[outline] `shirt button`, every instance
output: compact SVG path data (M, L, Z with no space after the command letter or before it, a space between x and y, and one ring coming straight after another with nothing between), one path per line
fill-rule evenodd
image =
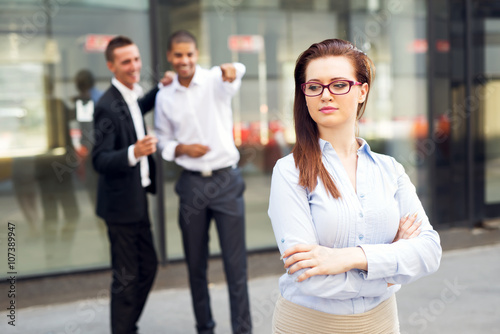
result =
M363 218L363 214L361 211L359 214L360 219L361 218Z
M283 237L281 240L281 243L284 243L285 241Z
M361 240L363 240L364 236L365 235L361 234L357 237Z
M360 194L360 198L364 198L365 196L365 194Z

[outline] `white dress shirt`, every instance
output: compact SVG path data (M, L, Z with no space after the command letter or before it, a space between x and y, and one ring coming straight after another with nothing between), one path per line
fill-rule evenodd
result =
M112 79L112 83L119 91L123 97L130 111L136 133L137 140L142 140L145 136L145 131L143 117L137 99L143 96L143 90L138 84L134 84L133 90L129 89L114 77ZM149 166L147 156L140 157L139 159L136 158L134 152L135 144L128 147L128 158L129 166L135 166L139 161L140 163L141 183L144 188L151 184L151 180L149 174Z
M195 73L188 87L184 87L180 84L176 75L171 85L165 87L157 94L155 109L155 130L159 141L158 145L163 158L168 161L174 161L183 168L193 171L210 171L236 165L239 160L239 153L234 143L231 99L240 88L241 80L246 70L244 65L240 63L234 63L236 70L236 78L232 83L222 81L222 73L219 65L208 70L196 65ZM194 158L184 155L175 158L175 149L180 144L200 144L209 146L210 150L202 157Z
M279 160L273 170L269 208L269 213L278 246L281 253L295 244L316 244L332 248L361 247L366 255L369 270L351 270L343 274L314 276L302 282L296 282L297 277L306 269L300 270L292 275L284 274L279 281L282 296L293 303L328 313L342 315L363 313L375 307L400 289L400 284L409 283L438 269L441 257L440 237L432 227L413 186L402 165L391 157L371 152L370 147L363 139L358 138L359 143L355 190L340 159L329 142L319 139L323 162L341 194L341 198L335 199L328 193L319 178L316 188L311 192L298 184L299 172L291 154ZM420 235L412 239L402 240L392 243L398 229L400 218L408 214L418 213L417 220L422 219ZM387 283L396 284L388 288Z

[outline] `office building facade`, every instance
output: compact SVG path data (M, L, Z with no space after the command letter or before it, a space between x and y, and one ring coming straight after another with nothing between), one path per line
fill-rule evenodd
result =
M271 173L276 160L289 153L294 143L292 108L294 91L293 70L298 55L313 43L329 38L347 39L369 55L376 65L376 76L365 115L359 123L359 134L368 141L374 151L391 155L402 163L413 182L433 225L438 229L473 226L500 216L500 114L494 110L500 99L500 5L497 1L475 0L312 0L0 0L0 176L1 248L8 245L8 226L15 226L17 270L20 278L107 268L110 264L106 225L95 215L96 175L91 166L89 155L95 138L92 133L92 111L99 94L109 86L111 77L102 52L110 38L119 34L131 37L140 48L143 64L141 85L148 89L169 66L166 60L168 34L179 29L189 30L198 38L201 66L208 67L232 61L245 63L247 70L239 93L233 100L235 140L241 155L240 165L246 181L247 246L249 251L275 248L275 242L267 211ZM177 223L178 199L173 189L180 170L175 164L163 161L159 170L160 192L150 200L156 246L161 262L182 259L181 238ZM212 229L210 247L212 254L219 253L217 234ZM153 116L147 116L147 125L153 132Z

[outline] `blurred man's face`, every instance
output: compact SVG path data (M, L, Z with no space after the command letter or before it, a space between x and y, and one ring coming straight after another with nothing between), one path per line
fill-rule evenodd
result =
M110 71L115 75L116 79L130 89L133 89L133 85L140 81L140 73L142 66L140 55L138 48L135 44L131 44L123 47L117 48L113 51L113 61L108 61L107 65Z
M180 43L173 43L170 50L167 53L167 59L172 65L175 71L178 75L178 79L180 84L187 87L191 81L195 73L198 56L198 51L194 43L186 42L182 42Z

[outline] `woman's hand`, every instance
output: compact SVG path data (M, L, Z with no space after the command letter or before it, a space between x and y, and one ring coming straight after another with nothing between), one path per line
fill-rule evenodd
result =
M296 280L301 282L312 276L319 275L333 275L343 273L353 269L367 270L367 259L361 247L338 248L331 248L323 246L315 245L298 244L288 249L283 253L282 257L286 259L284 267L287 269L289 274L293 274L299 270L307 268ZM408 214L401 218L398 230L393 242L403 239L410 239L419 235L421 231L417 229L421 226L422 218L416 222L417 212L411 216Z
M399 227L396 235L393 241L393 243L401 239L412 239L420 234L420 230L418 230L422 223L422 219L419 219L416 223L415 221L417 217L418 213L416 213L410 216L409 213L400 219Z
M339 248L332 248L316 245L312 245L298 244L286 250L283 254L283 258L286 258L284 267L288 269L288 273L292 274L301 269L308 268L297 279L298 283L312 276L319 275L333 275L343 273L353 269L367 269L367 261L364 252L361 247Z

